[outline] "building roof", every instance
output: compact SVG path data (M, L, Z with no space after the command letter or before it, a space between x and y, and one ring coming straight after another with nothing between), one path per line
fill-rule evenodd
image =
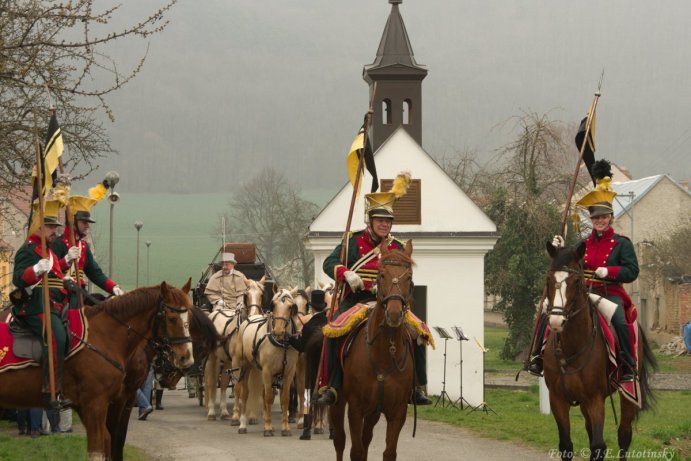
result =
M637 203L664 178L668 178L672 183L691 196L691 192L684 188L667 174L660 174L639 179L621 182L612 182L612 188L617 194L613 204L613 208L615 219L628 211Z
M426 75L427 71L424 65L418 64L415 60L411 44L401 15L399 9L399 4L402 0L390 0L392 6L390 14L387 20L374 62L364 67L364 73L367 74L373 71L385 68L398 67L402 66L414 70L421 74Z

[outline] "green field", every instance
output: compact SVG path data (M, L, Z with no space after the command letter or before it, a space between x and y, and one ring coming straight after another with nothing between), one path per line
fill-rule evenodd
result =
M121 199L113 208L113 278L127 290L136 288L136 276L137 232L133 223L138 220L144 223L139 236L139 285L153 285L164 280L180 287L190 276L194 285L221 245L222 241L220 216L229 211L230 194L151 194L121 193ZM110 205L106 200L95 206L92 214L98 222L91 227L96 257L104 272L108 270L109 227ZM322 207L336 191L319 190L305 190L302 196ZM227 235L227 241L253 241L252 235ZM152 241L148 251L149 263L147 272L147 240Z

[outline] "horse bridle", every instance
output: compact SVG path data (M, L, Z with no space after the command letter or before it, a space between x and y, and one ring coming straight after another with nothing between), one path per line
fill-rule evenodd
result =
M292 313L296 306L294 300L290 294L287 292L280 297L280 303L286 303L289 299L291 304L290 309L291 314L289 317L277 316L274 315L273 311L269 314L270 320L267 327L269 336L271 341L278 345L285 348L287 344L287 340L282 341L277 338L273 332L274 330L275 321L280 320L285 323L286 331L290 330L290 327L294 325L292 318Z
M250 287L248 287L243 294L243 298L245 306L247 309L248 316L251 309L253 307L257 307L258 311L262 313L262 308L261 304L253 303L249 304L247 303L248 299L248 295L250 290ZM260 303L261 301L261 296L260 298Z
M566 266L559 269L552 269L548 271L549 276L553 276L554 273L559 272L566 272L569 274L566 279L560 282L555 282L555 290L560 293L561 285L566 283L571 277L577 277L576 293L577 295L583 290L583 282L582 271L580 271ZM546 312L546 315L561 315L564 319L564 323L582 311L582 307L572 311L567 308L576 302L576 297L575 295L572 299L565 302L563 307L554 307L551 302Z
M393 289L395 287L397 291L384 296L382 292L378 289L377 298L378 303L382 305L386 312L388 301L394 299L401 301L404 315L409 308L410 301L412 297L412 290L413 286L411 281L410 290L405 296L400 286L401 279L406 276L412 279L411 265L410 263L393 259L385 259L381 262L381 266L397 266L407 268L402 274L392 278L391 282ZM382 271L380 270L377 276L377 286L380 286L383 278Z

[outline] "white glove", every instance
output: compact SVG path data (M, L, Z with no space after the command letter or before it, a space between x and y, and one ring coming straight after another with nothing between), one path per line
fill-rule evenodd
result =
M123 289L121 289L117 284L114 288L113 286L112 292L114 296L120 296L126 293L125 292Z
M552 246L556 248L562 248L565 246L565 242L562 236L560 235L555 235L553 238L552 242Z
M594 272L595 275L599 278L606 278L608 274L608 269L605 267L598 267Z
M349 285L352 291L355 292L360 290L364 288L364 283L360 277L355 272L351 271L346 271L344 274L344 278Z
M51 261L48 259L40 259L33 267L34 272L36 276L41 276L41 275L50 271L52 267Z
M225 303L223 299L219 299L215 304L216 306L221 307L221 308L225 306Z
M70 248L69 249L65 257L65 259L68 265L72 263L72 261L76 260L79 258L80 254L80 249L78 246L74 246Z

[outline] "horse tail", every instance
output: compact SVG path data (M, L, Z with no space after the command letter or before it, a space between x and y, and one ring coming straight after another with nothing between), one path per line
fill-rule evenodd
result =
M650 372L658 369L657 361L642 328L639 326L639 340L641 344L642 353L641 356L641 363L639 375L642 401L642 410L648 410L653 408L656 399L650 384Z

